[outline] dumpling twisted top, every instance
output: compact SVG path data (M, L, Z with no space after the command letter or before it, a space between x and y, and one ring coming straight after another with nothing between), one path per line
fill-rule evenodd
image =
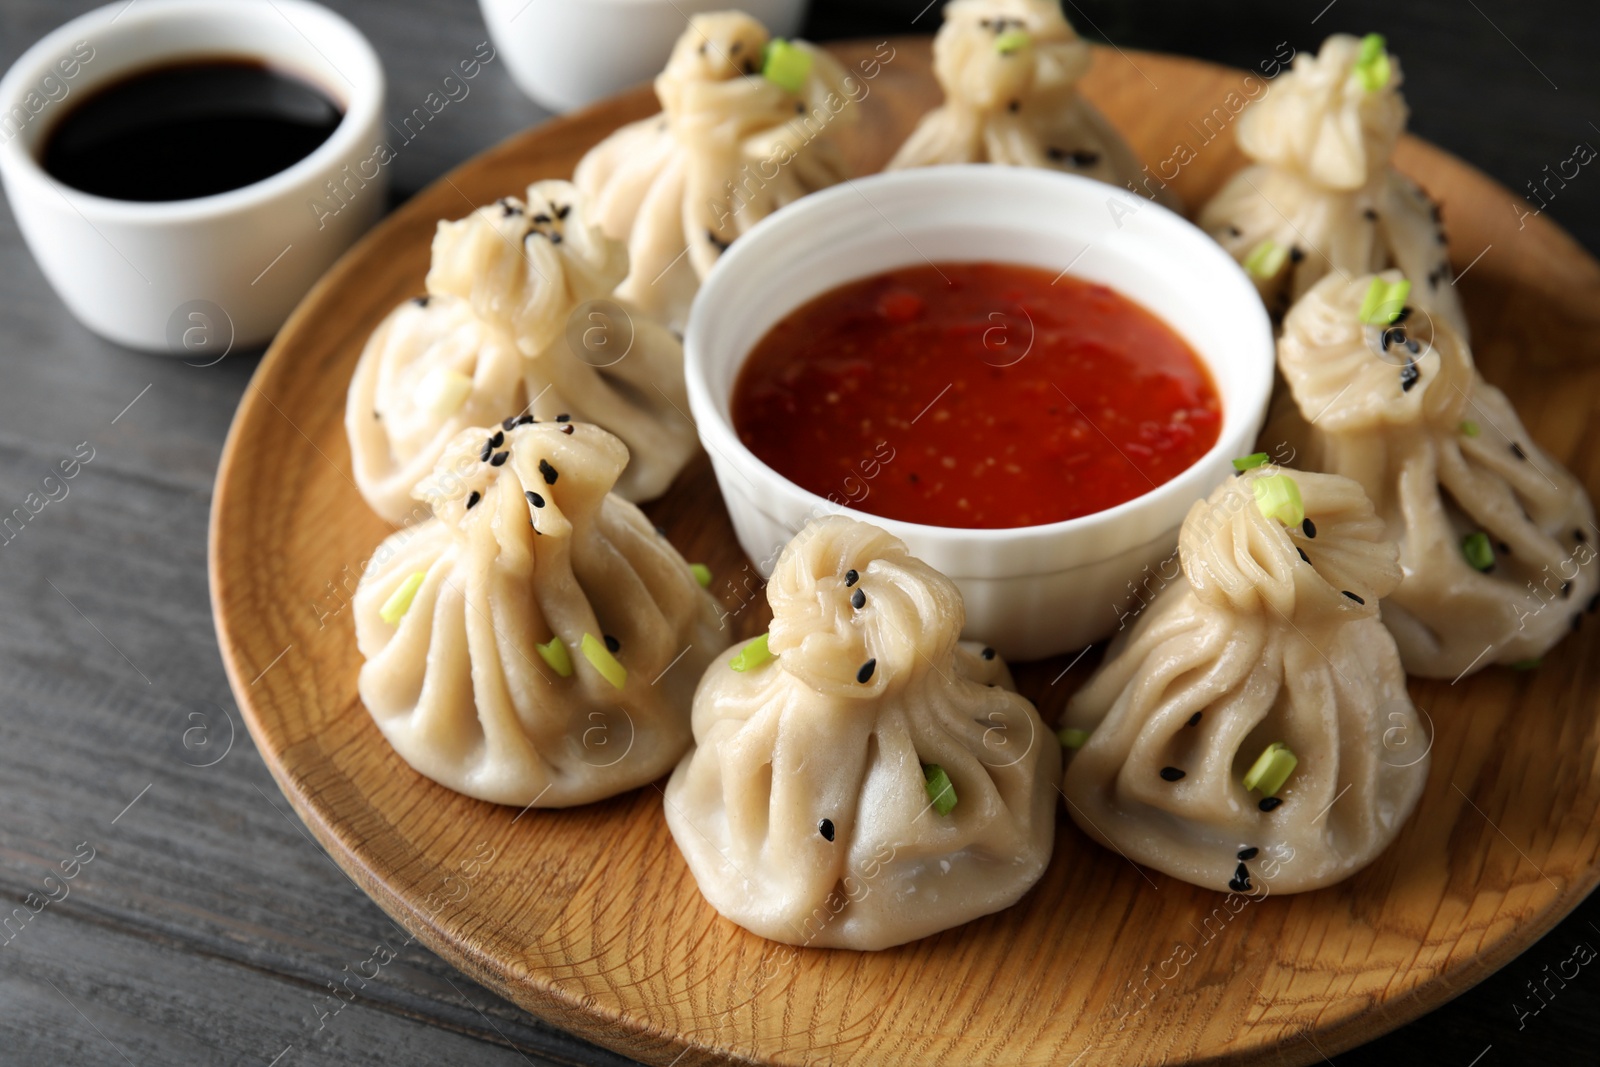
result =
M1007 107L1011 101L1054 90L1068 91L1089 68L1093 57L1089 45L1081 40L1063 15L1057 0L956 0L945 7L945 24L935 39L934 70L947 96L979 110ZM1021 30L1027 35L1003 53L996 45L1002 35Z
M879 697L951 661L964 621L964 606L954 582L910 554L901 541L877 527L833 515L813 522L785 548L775 567L766 592L774 614L768 645L787 671L820 692L862 699ZM874 665L863 680L869 660Z
M1316 55L1302 54L1296 58L1290 70L1279 78L1267 95L1247 109L1238 121L1237 138L1241 149L1257 162L1288 170L1331 190L1355 190L1384 172L1409 113L1399 88L1403 79L1397 57L1385 56L1389 77L1375 89L1369 89L1357 68L1363 40L1343 33L1329 36Z
M1286 470L1269 464L1222 483L1206 500L1195 502L1182 525L1179 543L1183 570L1196 595L1205 603L1243 613L1266 613L1298 625L1321 620L1339 621L1378 614L1379 600L1394 590L1401 578L1397 546L1384 538L1385 525L1358 482L1332 475ZM1293 479L1303 503L1305 522L1290 525L1267 515L1257 501L1257 485L1276 476Z

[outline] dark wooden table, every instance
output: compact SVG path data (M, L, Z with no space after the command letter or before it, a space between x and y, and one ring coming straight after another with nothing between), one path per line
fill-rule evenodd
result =
M80 474L0 549L0 913L11 912L0 931L0 1064L620 1064L627 1061L546 1026L495 997L408 940L315 846L278 792L244 731L219 662L208 603L204 547L216 457L256 355L236 353L211 368L125 352L90 335L59 305L26 251L8 209L0 216L0 515L20 506L62 458L94 452ZM1083 33L1125 46L1183 52L1248 66L1286 40L1305 50L1331 31L1384 31L1403 58L1415 129L1520 190L1584 141L1600 147L1600 16L1592 0L1439 0L1433 4L1329 0L1068 0L1064 7ZM1436 1013L1338 1059L1341 1066L1409 1061L1453 1065L1593 1062L1600 1039L1600 965L1574 966L1600 946L1600 899L1593 898L1523 957ZM406 111L432 88L440 70L486 37L476 6L465 0L328 0L374 40L389 72L391 112ZM393 164L400 198L463 159L546 115L516 92L502 65L495 64ZM904 33L936 25L926 0L818 0L810 28L816 37ZM92 0L6 0L0 11L0 67L64 19L95 5ZM1548 207L1590 250L1600 250L1600 171L1582 170ZM348 1004L329 991L350 974L370 975L378 947L395 956Z

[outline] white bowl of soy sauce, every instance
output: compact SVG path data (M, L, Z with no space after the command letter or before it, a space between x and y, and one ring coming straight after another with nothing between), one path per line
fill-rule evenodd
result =
M385 77L368 41L343 18L308 0L143 0L111 4L66 23L33 45L0 80L0 178L29 249L66 307L87 327L115 343L204 363L269 340L310 286L384 211L393 148L381 134Z

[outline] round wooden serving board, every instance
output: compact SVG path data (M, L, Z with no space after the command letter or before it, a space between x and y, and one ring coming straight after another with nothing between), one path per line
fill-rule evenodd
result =
M332 856L392 916L450 962L542 1018L651 1064L1307 1064L1379 1035L1456 995L1535 942L1600 881L1600 618L1566 641L1532 673L1493 668L1458 683L1412 682L1412 693L1434 727L1432 776L1418 811L1378 863L1337 887L1296 897L1272 896L1230 914L1220 896L1141 868L1090 842L1062 812L1054 860L1044 879L1014 908L932 938L876 954L794 949L766 942L721 919L702 899L665 826L659 784L585 808L521 813L462 797L416 774L390 750L359 701L350 590L388 527L368 511L352 482L342 416L346 387L366 336L395 304L421 291L435 225L541 178L568 177L583 152L619 125L654 111L653 94L643 89L516 136L439 180L387 219L320 281L278 336L242 402L222 458L212 517L210 564L216 626L233 689L260 750L288 799ZM1511 395L1531 431L1595 493L1600 487L1600 267L1553 224L1517 215L1529 205L1451 156L1408 138L1396 162L1441 201L1482 372ZM1162 164L1191 212L1242 163L1229 129L1212 133L1244 97L1244 74L1182 59L1101 49L1083 87L1152 166ZM738 548L704 456L648 511L687 558L709 563L745 637L768 622L756 575ZM898 39L846 144L859 174L877 170L937 95L926 39ZM1097 661L1023 665L1018 681L1050 722ZM866 42L835 49L854 68L878 47Z

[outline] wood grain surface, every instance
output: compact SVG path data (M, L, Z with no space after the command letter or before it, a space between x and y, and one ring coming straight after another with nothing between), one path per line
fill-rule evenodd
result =
M348 607L327 586L350 583L386 530L355 494L341 421L344 387L366 334L396 302L420 290L433 225L542 177L565 176L584 150L615 126L652 110L643 91L510 140L416 196L334 269L285 327L246 392L222 458L214 500L210 563L219 639L233 689L272 774L314 835L388 914L451 962L539 1016L648 1063L1096 1063L1309 1063L1426 1012L1509 960L1568 912L1600 879L1600 729L1596 726L1593 626L1568 641L1530 675L1494 670L1456 684L1413 683L1413 695L1435 725L1432 779L1418 812L1382 860L1341 887L1215 915L1218 897L1129 864L1090 843L1063 818L1050 873L1016 908L922 942L877 954L791 950L759 940L716 916L701 899L665 828L656 787L575 811L519 813L462 798L414 774L388 748L355 696L356 654ZM1397 162L1442 202L1483 373L1510 393L1532 431L1592 489L1600 482L1592 410L1599 395L1600 268L1555 227L1533 218L1519 231L1510 194L1444 153L1408 139ZM1166 159L1181 140L1199 148L1173 184L1188 206L1197 206L1241 161L1227 136L1202 146L1190 125L1222 103L1241 75L1187 60L1101 50L1085 87L1147 160ZM728 607L741 603L747 573L703 458L649 511L687 557L709 562ZM934 97L924 40L899 40L849 145L859 171L875 169ZM1024 666L1018 680L1050 720L1090 668L1091 656L1063 674L1064 663ZM765 624L759 603L735 616L741 635ZM1196 950L1186 967L1168 964L1179 941ZM845 45L838 54L852 64L872 50Z

